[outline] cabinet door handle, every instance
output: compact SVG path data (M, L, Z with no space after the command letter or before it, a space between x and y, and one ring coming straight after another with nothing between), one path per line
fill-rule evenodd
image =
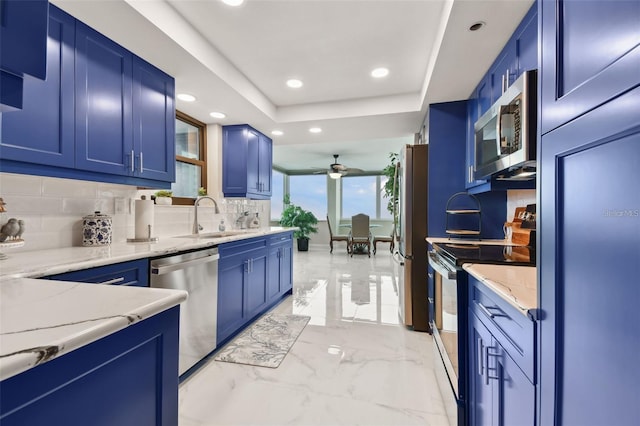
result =
M500 356L500 352L494 353L489 353L489 349L494 349L499 352L499 348L496 348L487 346L485 349L485 362L487 373L485 376L485 384L488 385L490 380L499 380L500 378L499 374L492 376L489 372L492 370L498 372L498 367L490 368L489 365L489 356L496 357Z
M106 285L120 283L118 282L122 282L126 279L123 277L119 277L117 278L116 278L108 280L102 282L98 282L95 284L102 284Z
M477 358L478 364L478 373L481 378L484 374L483 350L483 347L482 338L478 336L476 344L477 343L476 347L478 356Z
M496 315L489 311L490 310L481 303L482 302L477 302L477 304L481 311L483 311L489 318L493 319Z
M135 170L135 155L134 150L131 150L130 156L131 158L131 172L133 173Z
M144 153L140 152L140 157L139 155L140 160L139 169L140 173L143 173L143 154Z

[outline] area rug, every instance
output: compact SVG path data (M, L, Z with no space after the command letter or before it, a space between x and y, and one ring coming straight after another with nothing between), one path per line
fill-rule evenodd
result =
M310 319L309 316L278 314L268 314L257 321L224 347L213 359L219 361L273 368L277 368L283 360Z

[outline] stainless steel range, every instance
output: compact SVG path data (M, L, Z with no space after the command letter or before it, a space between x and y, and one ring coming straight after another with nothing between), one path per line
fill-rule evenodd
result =
M434 339L437 358L443 361L436 366L440 373L438 378L446 406L453 407L447 411L450 418L458 417L454 424L461 426L466 425L466 404L468 389L465 365L466 367L468 354L466 342L467 338L468 276L462 269L463 263L481 263L535 266L535 248L523 246L511 246L483 244L478 242L450 242L446 243L433 243L433 250L429 252L429 264L433 278L429 280L429 299L430 323Z

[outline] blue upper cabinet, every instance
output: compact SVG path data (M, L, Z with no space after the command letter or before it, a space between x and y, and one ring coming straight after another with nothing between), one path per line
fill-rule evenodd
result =
M223 192L226 197L245 197L255 199L269 199L271 195L272 142L272 140L246 124L223 127Z
M11 111L22 108L23 76L31 76L42 80L46 79L47 65L47 33L48 11L49 5L48 0L33 0L29 1L9 0L0 0L0 88L0 112Z
M50 6L47 58L48 66L47 79L43 81L29 76L24 76L23 110L4 112L0 123L0 165L5 172L21 173L164 188L168 188L175 177L175 122L174 79L56 7Z
M62 167L74 167L74 61L75 19L55 7L51 7L48 30L49 34L49 45L47 53L48 75L46 81L29 76L24 76L23 106L22 110L2 114L0 138L0 158L22 162Z
M14 0L0 0L0 69L19 76L29 75L42 80L46 79L47 63L47 33L49 0L32 0L28 1Z
M171 182L175 180L175 155L174 151L175 139L175 84L173 78L146 62L134 56L133 61L133 131L134 161L135 175L144 178Z
M535 188L535 181L505 182L475 179L474 175L475 153L475 136L474 127L475 123L519 76L525 71L538 69L538 11L535 3L529 10L487 72L480 81L469 99L469 106L467 120L467 141L465 179L465 188L472 193L479 193L494 190L519 189Z
M640 84L640 2L636 1L583 1L539 0L540 13L542 18L541 35L543 49L541 57L541 95L542 99L541 130L542 135Z
M135 172L133 143L132 110L132 65L133 55L119 45L78 21L76 32L76 168L91 171L120 175L129 175Z

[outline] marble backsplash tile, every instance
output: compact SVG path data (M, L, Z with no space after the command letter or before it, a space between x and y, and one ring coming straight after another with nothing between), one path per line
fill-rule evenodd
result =
M0 173L0 195L6 204L6 212L0 213L0 224L4 224L13 216L26 222L26 230L23 236L25 243L24 247L5 250L9 255L11 251L27 251L58 248L82 245L82 217L97 211L113 216L113 242L124 242L135 235L134 200L155 191L141 191L132 186L4 173ZM219 199L220 214L216 214L213 207L202 204L199 208L199 220L204 232L216 232L223 219L227 230L236 227L236 219L246 211L253 217L257 212L261 220L261 227L269 227L270 202L241 199ZM155 206L154 210L155 229L152 234L161 238L192 233L194 217L194 206Z

